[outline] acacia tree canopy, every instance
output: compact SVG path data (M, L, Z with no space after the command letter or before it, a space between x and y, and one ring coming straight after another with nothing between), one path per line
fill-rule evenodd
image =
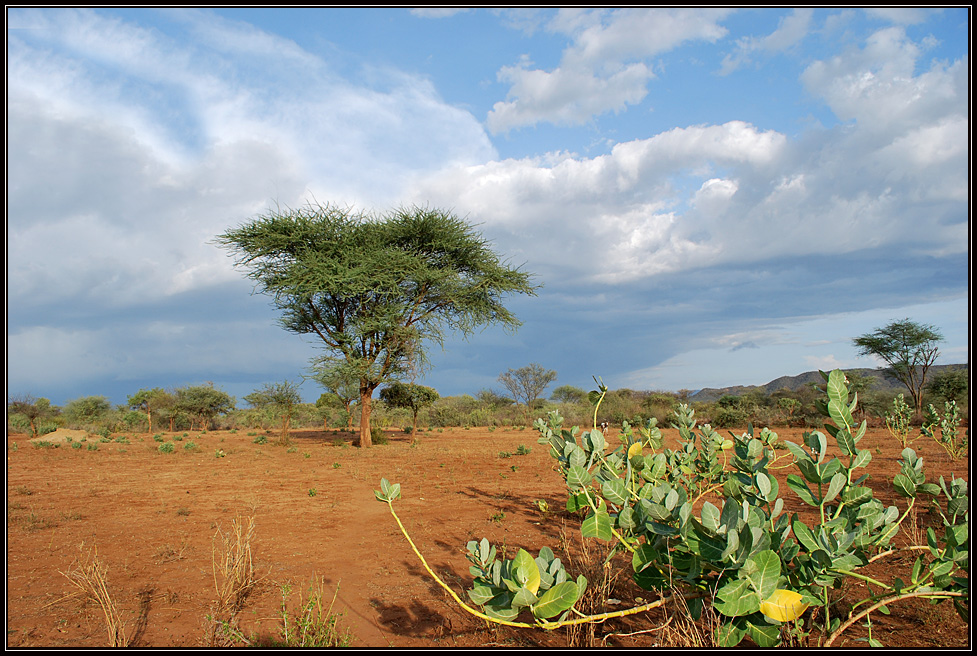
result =
M282 314L280 321L288 332L316 335L358 377L361 409L360 446L370 446L370 418L372 394L382 383L396 379L424 362L424 342L430 339L442 344L447 329L469 334L477 327L496 323L513 329L521 323L502 303L509 294L535 294L531 275L501 261L489 244L466 223L447 211L415 207L398 209L384 216L373 216L329 205L311 204L298 209L277 209L217 237L217 243L231 252L259 291L270 296Z
M889 374L904 384L909 391L917 414L922 412L923 389L928 371L938 357L939 350L935 343L944 340L942 335L934 326L921 324L908 319L895 321L870 333L857 337L852 341L858 349L859 355L873 355L881 359L888 365L885 369Z

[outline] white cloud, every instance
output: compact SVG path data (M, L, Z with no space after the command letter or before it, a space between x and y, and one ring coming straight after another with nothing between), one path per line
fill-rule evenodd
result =
M763 37L744 37L737 40L735 53L725 57L720 70L720 74L728 74L746 63L750 62L757 53L763 54L778 53L784 52L801 43L809 32L811 21L813 17L813 8L796 9L787 16L781 19L775 31Z
M498 78L511 84L506 100L495 103L487 118L487 126L492 133L505 133L513 129L544 122L566 125L578 125L607 112L617 112L640 102L647 95L647 83L655 76L646 60L690 41L715 41L727 33L718 22L727 15L728 10L704 9L696 10L646 9L591 10L563 9L547 26L550 31L566 35L572 42L564 52L560 66L550 71L529 68L528 62L501 68Z
M715 261L724 248L721 209L728 205L739 184L731 179L718 180L713 173L717 167L767 175L786 147L785 136L736 121L720 126L697 126L671 130L647 139L617 144L609 154L593 158L568 157L508 160L467 167L455 167L418 180L415 198L445 204L504 235L504 249L511 253L527 253L527 242L539 245L531 251L535 266L557 267L564 274L569 263L586 261L589 265L579 274L597 280L619 282ZM686 174L699 181L689 194L681 190ZM749 227L739 224L734 229L748 231ZM694 210L679 210L689 203Z
M371 71L372 87L336 77L323 62L300 49L294 42L199 11L182 11L170 14L197 39L191 43L90 10L17 11L16 27L8 32L8 277L11 300L17 304L83 298L100 305L121 305L216 285L239 276L224 253L210 243L214 236L274 204L297 205L314 193L319 200L373 206L398 202L406 183L419 172L490 159L496 154L479 123L467 112L445 104L429 81L394 71Z
M558 68L551 72L527 69L523 66L505 67L499 72L499 80L511 83L509 96L517 100L496 102L487 119L487 126L492 133L503 133L513 128L547 122L559 125L581 125L595 116L610 111L619 111L630 105L638 104L648 92L644 84L654 75L642 62L622 67L611 74L602 76L584 68Z
M871 134L897 134L954 114L963 116L966 111L969 75L965 59L950 63L934 61L929 70L916 75L915 71L922 49L909 39L902 28L892 27L880 30L871 35L864 46L826 60L813 62L804 72L801 79L812 93L824 99L834 113L843 121L856 121L861 131Z
M917 24L926 21L929 14L934 10L929 9L909 7L874 7L863 9L869 15L892 23L906 25Z

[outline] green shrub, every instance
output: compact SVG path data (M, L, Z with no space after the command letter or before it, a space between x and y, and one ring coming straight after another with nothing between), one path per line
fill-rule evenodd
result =
M567 511L585 511L580 534L607 543L633 569L633 580L656 600L639 606L587 616L574 610L588 584L584 576L573 577L545 545L536 558L522 548L510 559L485 540L468 542L468 555L474 580L467 597L481 609L479 617L515 627L554 629L582 622L600 622L677 603L687 607L692 618L707 620L717 647L734 647L748 637L760 649L816 633L828 648L850 627L866 620L871 628L871 613L907 599L950 600L963 620L969 622L969 502L967 481L956 478L927 483L922 461L911 448L904 449L891 488L906 501L906 510L883 505L869 486L872 451L857 448L868 424L854 421L855 398L843 371L827 373L825 395L816 404L824 419L823 430L805 432L802 444L786 442L787 452L778 454L779 437L767 428L726 439L708 425L697 426L693 409L680 404L673 420L679 430L679 447L667 449L654 421L635 429L623 425L620 446L611 447L600 430L563 429L563 418L556 412L536 421L540 444L548 446L567 487ZM941 531L927 529L924 543L894 549L893 539L917 502L929 504L943 521ZM886 584L859 571L883 557L906 563L906 575ZM785 489L810 508L803 518L786 510L780 484L772 472L784 468L784 458L791 458L795 473L787 475ZM375 497L386 504L409 542L410 538L392 506L402 490L383 478ZM861 581L871 583L864 596L839 614L835 589L859 590ZM429 574L444 588L451 589L422 560ZM870 630L869 645L882 646ZM532 621L517 621L528 613Z
M746 425L747 421L747 413L741 408L734 406L723 406L714 415L711 424L718 428L725 428L742 427Z
M175 450L175 446L173 442L164 442L158 446L158 452L162 454L167 453L173 453Z
M371 429L371 440L373 444L380 445L387 445L389 441L387 436L383 429L377 426L373 426Z

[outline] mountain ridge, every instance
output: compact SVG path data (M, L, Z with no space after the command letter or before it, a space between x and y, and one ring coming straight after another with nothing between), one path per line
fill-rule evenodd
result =
M793 376L781 376L763 385L736 385L718 388L702 388L689 396L690 400L705 402L715 401L725 395L739 396L755 390L762 390L766 395L782 389L796 390L812 383L820 385L824 382L818 370L814 370ZM892 377L885 374L884 370L879 368L853 368L844 370L851 373L862 376L870 376L876 379L870 389L875 390L905 390L904 384ZM966 364L933 365L928 372L929 377L942 371L962 369L966 370L970 367Z

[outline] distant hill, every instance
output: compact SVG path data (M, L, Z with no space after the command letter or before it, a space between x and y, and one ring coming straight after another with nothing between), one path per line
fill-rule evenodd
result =
M689 396L690 400L702 402L710 402L715 401L725 395L739 396L758 389L767 394L783 389L794 390L802 388L812 383L819 385L823 384L823 379L818 371L812 371L794 376L783 376L775 379L764 385L755 385L749 386L739 385L721 388L704 388ZM881 370L872 368L856 368L845 370L859 375L875 377L875 381L870 389L876 391L904 391L905 387L901 382L884 374ZM940 371L962 369L967 371L967 364L954 364L952 365L935 365L929 370L928 378Z

